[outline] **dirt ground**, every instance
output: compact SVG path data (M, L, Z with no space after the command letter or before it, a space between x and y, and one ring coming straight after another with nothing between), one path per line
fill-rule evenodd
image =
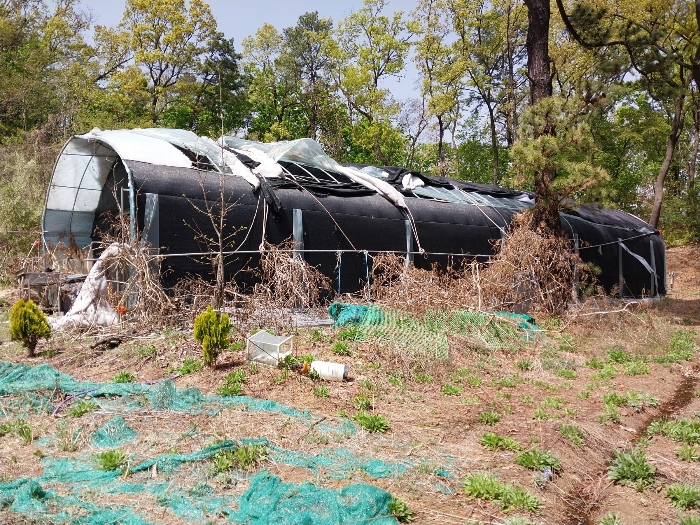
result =
M622 302L606 298L592 299L559 319L535 319L547 334L514 350L485 352L457 338L451 339L448 361L412 357L369 341L347 341L350 356L337 355L331 348L342 339L338 328L311 328L294 330L294 355L313 354L317 359L348 364L351 380L344 382L317 382L293 372L287 377L277 368L247 366L242 350L225 352L215 370L203 369L176 378L176 387L197 387L203 393L215 393L232 370L245 370L248 380L243 386L245 396L276 401L293 408L310 411L315 418L338 423L355 413L360 394L371 401L371 412L385 416L390 424L387 433L358 432L338 435L327 433L307 421L231 407L214 415L159 412L144 409L119 413L139 437L123 448L126 454L143 458L177 448L180 454L195 451L214 439L266 438L271 445L312 455L331 453L340 446L359 457L409 465L405 471L393 477L375 478L361 471L352 471L340 479L333 472L313 473L302 467L267 461L263 466L286 482L305 482L336 488L363 482L382 488L409 504L415 523L602 524L695 524L700 501L686 509L676 508L668 496L667 487L678 484L700 489L700 452L681 460L681 442L661 433L649 434L661 421L700 420L700 353L700 246L670 248L667 254L669 294L660 300ZM186 359L201 359L201 351L189 330L171 330L135 336L113 349L90 349L93 339L60 333L37 349L39 357L27 358L19 344L8 341L7 314L13 291L3 291L7 303L0 310L0 361L50 365L80 381L110 382L120 370L131 372L140 383L170 377ZM54 440L60 421L82 426L86 435L116 415L103 408L73 419L63 411L56 417L36 414L26 417L35 434L29 444L10 434L0 438L0 482L42 474L42 437ZM496 502L469 496L464 489L465 480L477 473L486 473L505 483L525 488L541 502L540 510L504 509ZM642 490L610 479L616 452L637 448L645 452L647 462L655 468L651 483ZM521 452L487 449L481 442L485 432L514 439L522 450L550 451L561 463L553 472L525 468L514 461ZM120 495L110 501L127 505L150 523L188 523L148 497ZM0 399L0 424L15 419L6 396ZM223 495L238 496L248 488L244 480L233 487L219 487ZM0 521L23 524L27 518L2 509ZM673 348L694 346L695 355L676 359ZM60 453L69 459L94 450L83 441L77 451ZM197 437L182 439L186 428L198 428ZM183 477L170 482L185 487L194 482ZM693 447L700 443L700 436L687 442Z

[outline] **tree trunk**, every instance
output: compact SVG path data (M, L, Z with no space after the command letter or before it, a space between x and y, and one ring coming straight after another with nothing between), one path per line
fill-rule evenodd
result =
M530 102L533 106L545 99L552 96L552 78L548 53L549 33L549 22L551 13L549 0L524 0L528 10L528 31L526 45L528 56L528 75L530 87ZM559 203L552 189L552 184L556 176L555 170L551 168L546 168L535 174L535 184L536 202L533 211L533 227L537 230L545 232L560 233ZM541 132L536 134L535 138L544 135L554 136L555 132L555 127L549 115L545 115L547 120Z
M490 102L487 105L489 114L491 138L491 143L493 158L493 170L492 181L493 185L498 185L499 165L499 150L498 146L496 126L494 110Z
M649 222L652 227L657 228L663 199L664 182L672 161L674 152L683 126L683 118L684 114L683 109L689 78L688 81L684 81L681 86L676 101L672 126L667 143L665 155L658 173L654 188L654 201Z

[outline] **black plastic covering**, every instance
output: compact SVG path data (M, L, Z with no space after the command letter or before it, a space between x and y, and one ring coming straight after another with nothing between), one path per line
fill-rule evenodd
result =
M276 214L271 205L265 229L265 241L276 245L292 236L293 209L302 210L305 260L331 278L335 289L341 293L362 290L371 271L372 255L384 251L407 252L407 232L411 229L407 214L376 193L342 175L292 163L281 163L293 177L266 180L264 187L256 191L242 178L225 175L225 200L232 205L226 215L227 233L235 232L230 250L257 251L263 239L264 202L270 203L270 192L278 204ZM219 174L202 170L167 167L129 161L137 193L138 227L143 228L146 193L158 194L160 252L165 256L162 271L164 286L171 286L187 275L213 276L210 259L199 255L179 255L211 251L201 239L213 236L210 219L197 209L204 209L205 201L217 202L219 192ZM572 239L578 234L581 258L600 269L599 281L608 291L620 283L620 260L624 295L637 297L655 292L665 294L665 246L660 234L640 219L620 211L582 207L562 213L562 226ZM408 235L414 251L418 251L418 242L426 254L416 254L413 260L416 267L430 269L435 263L443 267L463 256L484 260L493 255L494 242L500 238L517 209L447 202L420 198L406 198L418 236ZM257 279L258 254L233 254L227 258L226 277L244 285L252 285ZM422 177L426 184L468 191L513 200L524 193L501 188L409 173ZM398 188L406 169L382 168L390 174L390 182ZM656 279L642 263L619 246L618 239L632 252L645 260L649 268L654 261L656 267ZM109 209L111 194L105 195L101 210ZM368 253L340 252L345 250L364 250ZM331 250L326 253L312 250Z

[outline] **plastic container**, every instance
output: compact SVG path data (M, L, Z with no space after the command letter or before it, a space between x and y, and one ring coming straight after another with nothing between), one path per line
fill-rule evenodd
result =
M292 354L292 336L274 336L263 329L247 339L247 353L246 357L247 361L273 366L275 366L288 355Z
M347 380L348 376L348 366L343 364L321 361L314 361L310 363L311 369L318 373L322 379L334 381L340 381Z

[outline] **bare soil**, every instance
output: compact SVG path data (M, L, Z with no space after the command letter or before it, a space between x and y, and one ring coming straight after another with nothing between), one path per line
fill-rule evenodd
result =
M275 446L312 453L342 447L361 457L412 464L406 473L393 478L375 479L357 470L339 481L332 472L316 475L303 468L269 462L263 466L286 481L308 481L335 488L362 482L378 486L405 500L415 514L415 523L505 523L516 515L544 524L597 524L612 513L618 515L621 524L675 523L692 512L675 509L666 495L667 486L677 483L698 486L700 463L680 460L674 452L680 444L660 435L648 436L644 431L656 419L700 418L700 361L697 354L690 360L668 364L656 362L680 331L690 331L697 345L700 340L700 246L686 246L667 250L669 294L662 299L628 303L605 298L591 299L560 319L536 319L547 335L515 351L485 352L456 339L450 341L449 361L419 361L371 342L351 342L351 356L337 356L330 349L338 338L338 329L306 329L293 331L295 355L312 354L318 359L348 364L352 378L346 382L322 382L330 394L324 399L313 394L319 383L295 373L285 380L278 369L263 367L251 372L241 351L224 353L215 370L205 369L175 379L178 387L196 386L204 393L215 393L228 373L240 367L248 372L244 395L273 400L333 422L356 412L353 399L363 392L372 398L373 411L388 418L391 430L383 435L364 431L339 437L325 435L306 421L234 408L209 416L143 410L119 413L138 434L137 441L124 447L126 453L144 459L176 448L181 454L197 450L212 440L265 437ZM44 362L82 381L108 382L120 371L131 371L139 382L166 378L188 358L201 359L201 352L189 329L163 331L131 338L112 350L90 349L93 339L60 334L36 349L40 357L28 358L18 344L7 341L7 304L0 312L0 360L36 365ZM504 482L525 487L543 503L539 512L502 511L498 504L469 497L462 488L465 477L478 472L494 473ZM558 455L562 466L548 482L539 471L528 470L514 463L516 452L488 450L478 443L487 431L515 439L525 450L534 447ZM653 486L642 491L614 483L607 475L616 450L627 450L637 446L644 447L649 462L656 468ZM39 475L43 471L37 441L25 445L17 436L0 437L0 480ZM37 415L27 418L37 437L54 437L59 420L84 427L85 436L113 417L115 413L102 409L77 419ZM131 505L143 518L154 523L187 523L147 496L119 496L109 502ZM616 417L606 410L602 395L633 393L649 395L656 406L618 406ZM646 368L611 362L611 348L644 358ZM560 432L563 424L578 425L584 440L578 446ZM26 518L1 510L0 521L25 524ZM493 425L484 424L483 412L496 411L501 419ZM243 482L223 490L223 494L242 494L248 486ZM84 440L77 451L61 453L68 458L92 450ZM197 479L185 476L171 481L185 488ZM458 386L458 395L443 394L443 385ZM14 419L11 412L0 409L0 423ZM182 437L191 425L199 429L196 437ZM418 382L418 370L432 377L431 382ZM449 470L453 477L438 476L439 469Z

